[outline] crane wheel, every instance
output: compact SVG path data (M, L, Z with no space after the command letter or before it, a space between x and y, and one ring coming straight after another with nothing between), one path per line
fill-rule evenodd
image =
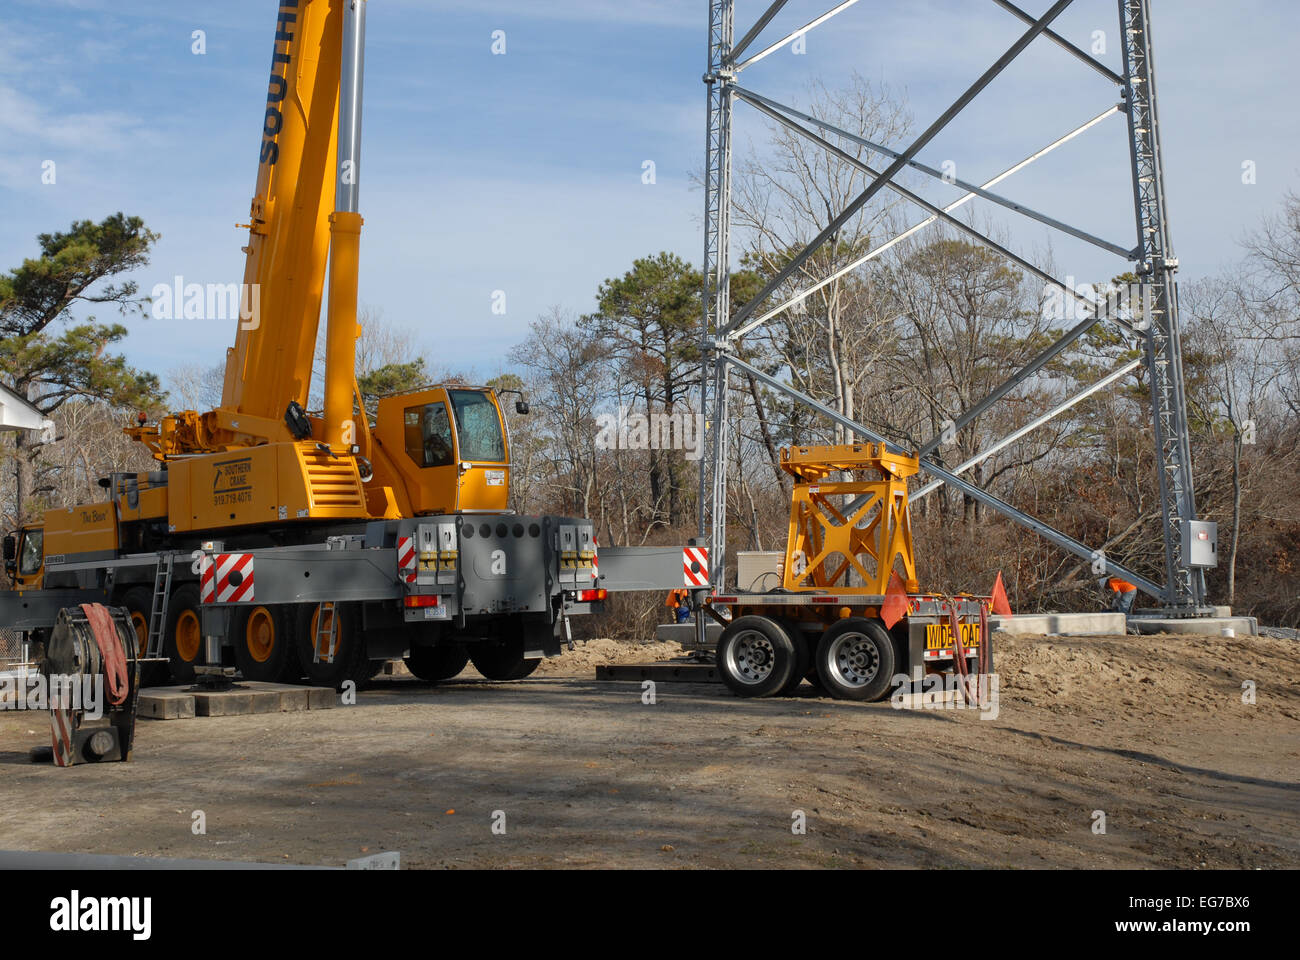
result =
M283 610L279 606L247 605L237 609L232 624L231 638L234 644L236 665L244 679L251 681L276 682L285 678L287 663L291 658L292 630Z
M471 647L469 657L480 674L490 680L503 681L523 679L535 671L542 659L525 659L524 654L524 639L521 633L518 637L503 640L491 639L480 640Z
M452 679L464 670L469 661L469 650L461 643L445 643L436 645L412 647L410 654L404 661L409 671L419 679L431 682L440 682Z
M781 624L763 616L744 616L735 620L724 629L717 644L716 663L723 682L735 695L748 698L772 696L783 692L795 673L798 657L795 641Z
M320 621L321 606L317 604L304 604L299 611L296 645L299 665L311 686L341 688L349 679L359 687L370 678L370 658L365 655L365 642L356 623L356 608L350 604L325 604L325 618L338 617L333 664L323 659L315 663L317 632ZM325 619L325 628L329 631L329 619ZM321 650L322 658L326 652Z
M340 689L345 682L351 681L359 687L371 677L371 660L367 657L365 643L357 621L357 612L354 604L326 604L325 617L338 617L334 660L331 664L324 659L314 663L320 620L320 604L304 604L299 612L296 646L300 666L310 685ZM324 627L329 628L328 618Z
M865 618L855 617L839 621L826 630L818 644L815 659L822 685L831 696L840 699L875 702L888 695L896 668L896 652L893 640L880 622Z
M200 587L194 583L186 583L177 588L169 598L166 625L164 632L162 655L169 659L172 678L179 683L192 683L196 677L195 667L203 663L203 642L200 611Z
M115 605L126 608L137 639L138 656L145 657L147 650L150 617L152 613L152 592L145 586L136 586L125 591ZM158 662L142 665L141 674L141 687L158 686L168 680L168 672L166 666Z

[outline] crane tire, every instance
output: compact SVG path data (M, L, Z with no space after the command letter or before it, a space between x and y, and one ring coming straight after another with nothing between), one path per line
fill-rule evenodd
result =
M199 587L196 583L185 583L175 589L169 599L162 653L170 662L170 674L177 683L192 683L196 677L195 667L204 662L201 620L201 599Z
M470 648L469 658L477 671L487 679L497 681L507 681L523 679L535 671L541 659L528 659L524 657L524 637L520 634L506 639L482 639Z
M443 682L452 679L462 672L468 664L470 655L464 644L456 643L444 643L436 645L411 647L410 654L404 661L408 669L415 677L428 682Z

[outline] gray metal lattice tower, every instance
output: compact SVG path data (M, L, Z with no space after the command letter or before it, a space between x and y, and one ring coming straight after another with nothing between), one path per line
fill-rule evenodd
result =
M720 587L724 573L729 420L727 378L733 367L874 442L888 443L879 432L850 419L742 360L734 349L744 335L814 292L933 223L941 223L994 251L1029 274L1060 289L1081 320L982 399L952 416L952 430L961 431L1043 369L1100 322L1111 323L1143 346L1151 390L1166 568L1166 584L1159 585L960 477L965 470L1135 369L1129 363L1059 403L1050 411L951 471L931 459L941 442L938 436L920 446L921 467L934 481L916 494L921 496L946 483L1108 573L1119 575L1182 616L1206 612L1205 572L1191 565L1186 539L1196 519L1184 389L1176 284L1166 215L1148 0L1118 0L1125 61L1123 76L1050 28L1073 0L1057 0L1038 18L1007 0L992 1L1027 28L1002 56L911 144L901 151L868 141L736 83L741 71L859 2L843 0L822 15L747 58L744 53L788 2L773 0L751 29L734 46L734 0L710 0L705 198L704 314L702 328L701 407L708 425L700 479L700 537L709 545L711 583ZM732 313L729 297L732 107L738 99L868 174L869 186L828 223L756 297ZM905 168L942 180L941 172L918 161L916 155L1039 37L1051 42L1115 86L1122 100L981 185L955 180L965 195L942 209L895 181ZM997 184L1120 112L1127 112L1138 238L1135 247L1111 242L991 191ZM952 214L977 196L1134 263L1142 285L1139 294L1118 310L1059 281L1049 273ZM843 224L884 188L926 211L927 218L772 308L766 301ZM882 172L872 169L833 144L828 135L861 144L892 161Z
M733 102L731 63L733 55L734 21L734 0L711 0L707 72L704 77L708 90L705 187L706 204L704 230L703 291L704 314L701 343L701 408L706 424L704 455L701 459L699 537L709 549L711 571L725 556L727 465L728 461L729 419L726 364L714 362L715 345L730 316L731 115Z
M1182 537L1196 517L1184 387L1177 293L1174 275L1178 265L1169 240L1155 85L1155 74L1150 25L1149 0L1119 0L1124 43L1126 90L1125 100L1130 136L1139 251L1137 272L1145 289L1146 365L1150 379L1166 563L1166 605L1196 609L1205 603L1204 571L1188 566Z

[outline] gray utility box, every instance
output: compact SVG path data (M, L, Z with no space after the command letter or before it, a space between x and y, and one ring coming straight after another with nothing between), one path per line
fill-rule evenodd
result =
M737 559L737 572L736 589L742 592L762 592L783 586L780 571L785 555L783 551L738 551L736 555Z
M1217 523L1206 521L1192 521L1185 526L1182 545L1185 561L1190 567L1201 568L1217 567Z

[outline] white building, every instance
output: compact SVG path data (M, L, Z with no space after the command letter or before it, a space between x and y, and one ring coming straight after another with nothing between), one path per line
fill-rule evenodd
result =
M47 419L34 407L27 400L0 384L0 430L33 430L47 432L53 431L53 423Z

